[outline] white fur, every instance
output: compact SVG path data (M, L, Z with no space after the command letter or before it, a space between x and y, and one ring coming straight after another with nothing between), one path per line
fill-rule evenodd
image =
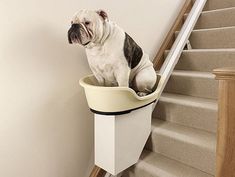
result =
M136 90L137 90L139 95L142 96L152 92L152 90L156 82L156 74L152 63L149 59L149 57L143 50L143 55L139 64L135 68L131 69L128 65L127 61L124 55L124 47L125 33L123 29L113 22L106 20L104 21L95 19L96 23L93 23L96 27L93 32L102 27L103 35L99 32L93 35L100 35L93 38L100 38L100 41L96 42L91 41L86 47L86 52L88 60L89 65L93 73L101 86L118 86L127 87L130 85ZM94 19L95 15L91 13L95 11L86 11L86 14L82 13L79 13L80 16L90 16ZM98 14L96 18L100 18Z

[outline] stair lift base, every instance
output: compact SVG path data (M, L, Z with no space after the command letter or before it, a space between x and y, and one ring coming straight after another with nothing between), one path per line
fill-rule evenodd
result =
M126 114L120 115L105 115L95 114L95 133L95 164L113 175L117 175L118 174L129 167L135 164L138 160L146 142L151 131L151 124L152 104Z

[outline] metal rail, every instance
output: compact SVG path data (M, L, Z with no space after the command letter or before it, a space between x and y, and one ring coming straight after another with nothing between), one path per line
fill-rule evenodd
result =
M155 107L170 77L179 59L192 31L193 30L198 19L204 7L207 0L196 0L187 18L178 35L169 53L160 70L159 75L161 76L157 89L158 94L159 92L159 96L156 101L153 108Z

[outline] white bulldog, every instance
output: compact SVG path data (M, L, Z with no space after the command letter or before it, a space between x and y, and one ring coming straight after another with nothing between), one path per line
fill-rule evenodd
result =
M82 10L74 15L71 23L71 27L68 32L68 37L69 43L77 43L85 47L89 65L100 86L113 86L130 87L134 89L139 96L144 96L152 92L157 79L153 65L148 56L124 30L116 24L108 19L107 13L102 10L97 11L87 10Z

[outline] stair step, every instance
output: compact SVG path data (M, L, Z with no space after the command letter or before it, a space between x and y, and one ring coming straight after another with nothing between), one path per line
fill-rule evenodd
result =
M152 132L150 137L146 145L146 149L159 153L172 159L174 159L195 168L207 173L214 175L215 171L215 158L216 138L215 134L193 128L188 127L169 122L156 119L152 119Z
M214 79L215 77L213 74L206 72L189 71L179 70L174 70L164 90L164 92L170 93L174 93L191 96L204 98L217 99L218 95L218 81Z
M193 97L175 94L163 93L156 106L153 112L152 117L154 118L158 118L162 120L167 120L167 121L179 124L190 127L196 128L215 133L216 132L217 124L217 102L216 100Z
M227 8L230 7L234 7L235 5L235 1L233 0L207 0L206 5L205 3L204 11L219 9ZM192 1L195 2L195 0Z
M138 163L127 170L122 177L213 177L213 176L196 169L188 166L172 159L170 159L158 153L154 153L149 151L144 150L142 154Z
M235 48L235 27L224 27L222 28L203 29L197 30L193 30L189 39L190 42L193 49L209 49L228 48Z
M196 71L211 72L216 68L224 67L235 66L235 49L196 49L194 50L184 50L180 58L180 59L175 68L177 70L189 70ZM165 58L169 52L170 51L166 51L165 54Z
M211 11L205 11L201 13L200 17L197 22L195 28L196 29L215 28L226 27L235 26L235 7L231 7L233 8L220 9ZM187 17L187 13L185 16L185 20Z

